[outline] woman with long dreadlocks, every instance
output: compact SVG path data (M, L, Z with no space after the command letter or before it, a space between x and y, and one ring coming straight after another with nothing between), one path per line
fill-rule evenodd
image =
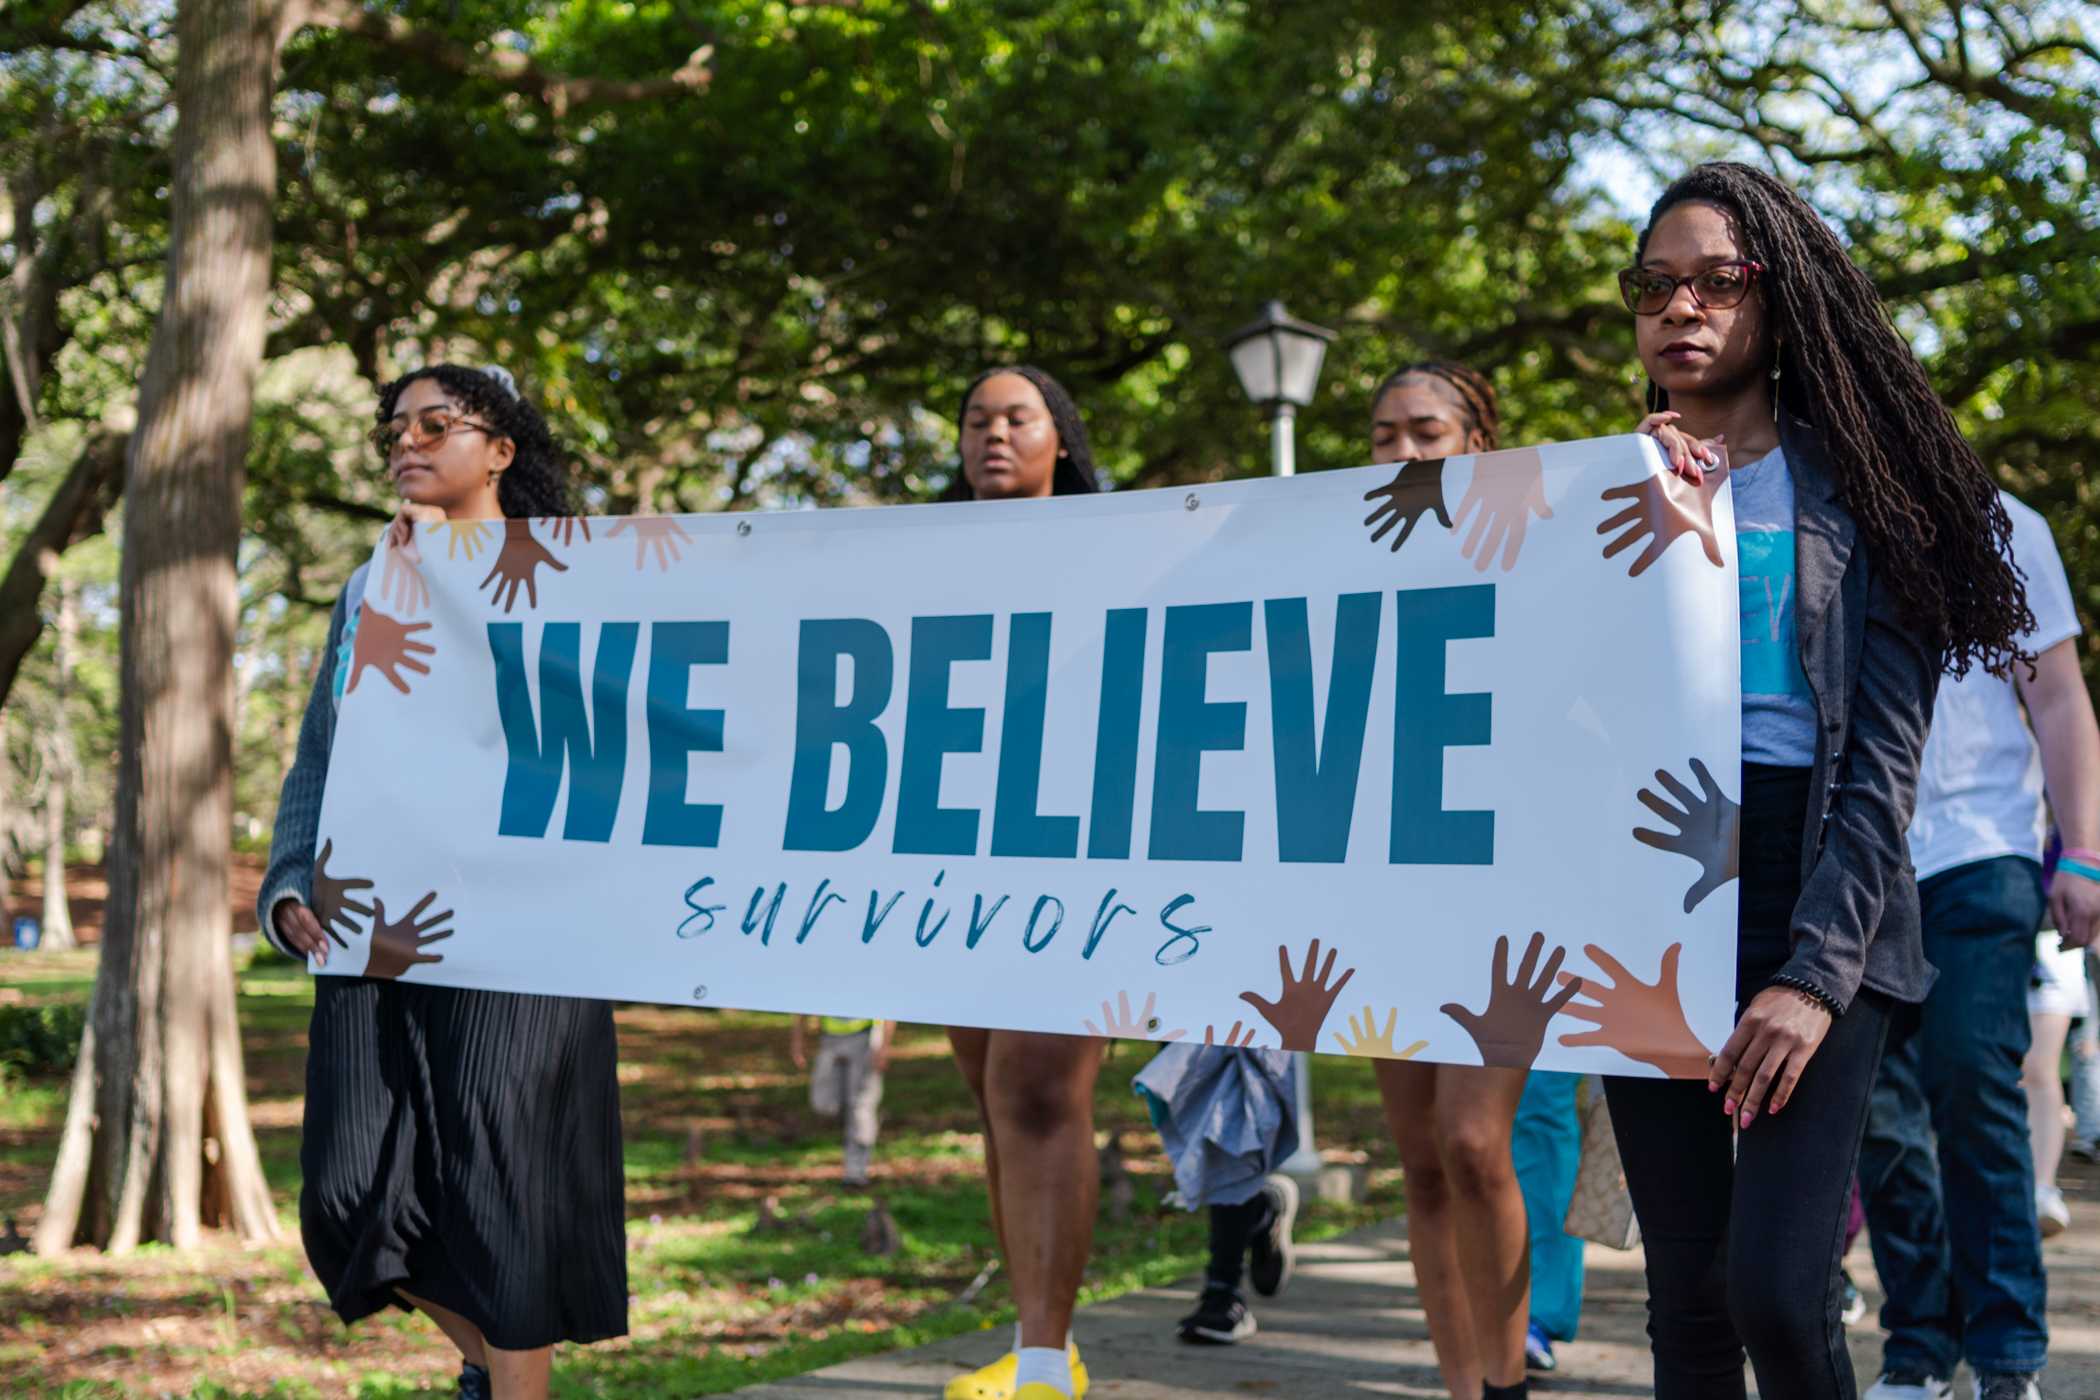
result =
M281 800L257 913L279 950L325 964L349 910L372 916L372 956L363 975L318 977L309 1036L300 1218L309 1261L346 1324L393 1306L424 1311L463 1354L458 1393L466 1400L544 1400L553 1345L622 1336L627 1330L623 1183L614 1022L606 1002L392 981L416 957L405 954L381 970L383 904L356 902L360 882L326 870L330 849L315 850L339 703L358 677L382 626L411 653L400 623L364 605L367 566L359 566L338 601ZM573 514L567 470L542 416L505 371L443 364L418 369L382 389L373 439L406 516L468 522L504 517L522 531L528 518Z
M1018 1310L1013 1350L984 1368L957 1377L944 1388L948 1400L1056 1400L1084 1395L1088 1378L1069 1330L1090 1250L1100 1182L1093 1130L1093 1092L1107 1041L1091 1037L950 1026L952 1051L982 1115L991 1221ZM950 501L1036 499L1098 490L1084 423L1070 394L1048 373L1030 365L988 369L967 388L958 417L961 466L942 498Z
M1761 1394L1811 1400L1857 1394L1841 1323L1838 1259L1870 1091L1893 1019L1923 999L1933 976L1922 955L1918 891L1905 853L1921 753L1941 667L2006 669L2032 623L2020 579L2007 561L2011 524L1992 482L1840 241L1800 197L1773 177L1737 163L1696 167L1662 193L1620 282L1659 419L1650 418L1683 478L1650 504L1680 513L1706 511L1729 457L1744 598L1737 1026L1713 1057L1707 1082L1620 1078L1608 1082L1613 1122L1645 1244L1657 1393L1660 1397L1743 1397L1746 1349Z

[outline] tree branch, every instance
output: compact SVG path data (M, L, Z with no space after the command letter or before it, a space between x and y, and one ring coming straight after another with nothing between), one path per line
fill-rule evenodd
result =
M683 97L705 89L711 82L713 45L697 47L677 71L664 77L625 79L570 76L549 72L524 53L502 48L478 48L448 40L394 15L368 10L356 0L309 0L298 17L308 26L348 33L449 74L497 83L543 102L557 117L577 107Z
M2 705L23 661L41 633L44 623L37 606L47 580L62 554L75 543L101 531L104 517L121 489L129 434L97 429L88 440L0 580L0 701Z

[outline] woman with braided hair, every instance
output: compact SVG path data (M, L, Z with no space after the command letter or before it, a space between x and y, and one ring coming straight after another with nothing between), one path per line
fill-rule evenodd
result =
M1379 1060L1376 1065L1381 1098L1407 1181L1409 1250L1443 1380L1455 1400L1525 1396L1526 1344L1529 1323L1530 1261L1526 1207L1512 1158L1512 1132L1528 1077L1524 1069ZM1501 431L1495 390L1482 374L1462 364L1430 360L1401 367L1383 381L1373 398L1372 443L1374 464L1416 462L1497 450Z
M373 918L365 975L318 977L310 1029L302 1145L301 1232L310 1262L345 1324L393 1306L425 1312L460 1349L463 1400L545 1400L554 1343L597 1341L627 1332L623 1181L614 1022L607 1002L395 981L407 964L380 966L382 903L353 903L362 882L327 873L330 848L315 851L339 703L355 680L356 634L388 620L364 610L367 566L359 566L337 602L291 771L285 779L258 909L262 928L281 952L325 964L350 910ZM407 518L516 523L573 513L566 467L543 418L506 372L440 364L413 371L382 389L373 441Z
M1922 954L1919 894L1905 851L1922 750L1941 668L2006 670L2032 623L2021 580L2008 561L2011 523L1991 480L1842 244L1803 199L1774 177L1737 163L1696 167L1661 194L1620 283L1651 386L1648 429L1664 439L1679 478L1656 480L1649 510L1711 523L1710 503L1724 474L1732 485L1743 600L1743 688L1736 1028L1712 1057L1707 1081L1609 1079L1611 1116L1644 1240L1657 1395L1742 1398L1746 1350L1761 1394L1799 1400L1850 1400L1858 1392L1840 1318L1839 1256L1869 1097L1892 1023L1924 999L1933 975Z

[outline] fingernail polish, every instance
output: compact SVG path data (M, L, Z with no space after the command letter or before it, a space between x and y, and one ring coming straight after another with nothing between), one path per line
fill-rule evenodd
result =
M1736 1102L1732 1097L1724 1101L1724 1113L1733 1116L1736 1111Z
M1739 1124L1739 1128L1746 1129L1751 1125L1754 1120L1754 1113L1747 1110L1740 1115Z

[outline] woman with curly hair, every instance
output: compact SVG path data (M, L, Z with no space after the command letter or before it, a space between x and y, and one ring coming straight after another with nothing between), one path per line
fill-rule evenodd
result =
M346 1324L393 1305L427 1313L462 1352L461 1396L537 1400L547 1395L552 1345L621 1336L627 1331L623 1185L614 1024L606 1002L453 988L365 976L319 977L309 1034L300 1226L311 1264ZM543 418L505 372L442 364L413 371L382 390L373 438L407 514L459 521L568 515L573 510L566 468ZM282 793L259 910L262 928L281 951L324 964L350 894L316 862L316 842L336 720L364 599L366 566L359 566L335 606L327 644Z
M1656 412L1643 427L1663 438L1680 477L1657 481L1646 508L1661 529L1704 519L1723 474L1731 481L1744 602L1737 1025L1712 1057L1707 1081L1616 1078L1607 1082L1612 1118L1644 1240L1658 1397L1743 1397L1746 1350L1761 1394L1811 1400L1857 1394L1841 1321L1839 1258L1869 1096L1893 1021L1923 1000L1933 975L1922 954L1918 890L1905 851L1920 761L1941 669L2008 668L2031 621L2021 580L2007 560L2011 525L1994 485L1846 249L1803 198L1772 176L1737 163L1694 168L1659 197L1621 284Z

